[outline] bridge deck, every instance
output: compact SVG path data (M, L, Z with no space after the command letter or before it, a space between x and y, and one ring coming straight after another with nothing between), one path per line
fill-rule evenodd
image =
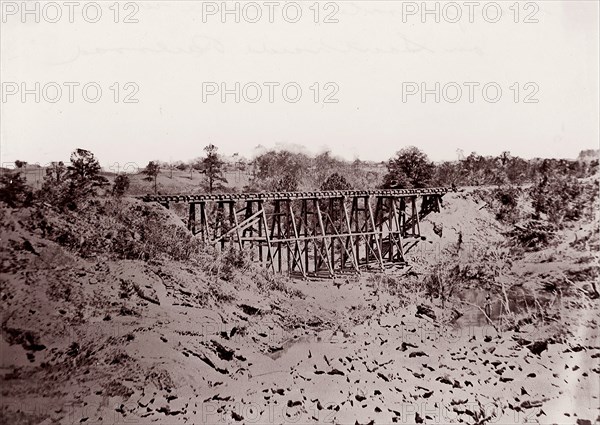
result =
M425 195L443 195L452 189L440 187L441 188L403 189L380 189L360 191L356 190L340 191L320 191L298 192L279 192L212 194L200 194L188 195L184 194L172 195L146 195L139 198L147 202L169 203L170 202L192 202L249 200L286 200L319 199L346 198L372 196L399 197L407 197Z
M211 194L149 195L140 198L144 201L159 203L168 209L171 203L185 203L190 207L186 225L193 234L220 249L228 247L249 248L254 258L274 271L287 272L292 275L299 273L303 276L318 276L326 273L330 276L351 271L360 273L360 269L376 267L383 271L386 266L405 264L405 255L421 238L419 221L429 213L438 212L441 205L441 199L451 188L423 188L419 189L386 189L366 190Z

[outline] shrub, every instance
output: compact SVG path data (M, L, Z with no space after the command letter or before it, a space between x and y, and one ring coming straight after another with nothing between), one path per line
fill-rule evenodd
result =
M597 180L590 184L581 182L573 176L554 174L551 176L545 176L541 179L531 188L530 192L535 219L547 218L551 222L557 225L562 225L564 221L574 221L589 213L592 205L597 196L598 190L598 182Z
M100 164L92 152L87 150L78 148L71 153L70 160L71 165L68 168L68 178L75 183L82 187L80 188L83 192L92 193L93 191L92 187L106 185L108 182L106 178L100 175L101 169Z
M461 274L461 270L460 266L456 265L454 261L444 261L444 259L440 259L436 264L434 264L430 272L424 277L424 284L426 292L431 298L439 298L443 306L446 301L449 300L457 286L461 284L464 278Z
M336 172L330 175L322 184L320 188L323 192L324 191L351 190L352 188L345 178Z
M519 246L523 247L527 251L533 251L541 249L549 245L556 235L556 228L553 224L536 220L530 220L515 226L507 235Z
M63 207L71 204L73 199L73 194L69 189L68 169L62 161L58 162L52 162L48 168L45 171L44 181L41 189L38 193L39 198L57 207L62 209Z
M271 150L258 156L251 162L254 169L254 176L250 184L246 190L253 191L294 191L298 190L298 186L309 173L311 159L307 156L300 153L295 153L283 150L279 151Z
M230 282L234 280L236 270L244 270L249 268L250 264L247 253L241 250L231 247L227 247L225 250L216 254L217 256L215 264L216 267L211 267L214 275L226 281Z
M112 193L113 195L119 197L123 195L128 189L130 185L130 180L128 176L124 174L120 174L115 177L115 179L113 184Z
M277 179L273 182L272 191L283 191L292 192L298 190L298 180L294 175L290 174L285 174L282 178Z
M40 198L62 210L67 209L72 210L76 209L81 202L96 195L96 187L108 184L108 180L104 177L100 175L101 168L98 161L92 152L82 149L76 149L70 156L71 165L67 166L62 162L52 162L46 170L46 174L44 178L44 182L41 189L38 193Z
M497 188L492 192L497 204L496 213L496 218L501 221L513 223L519 220L518 200L521 195L522 191L520 188L512 186L505 187L501 187Z
M127 200L123 201L112 198L98 199L88 199L85 208L80 208L76 211L60 211L40 205L31 215L28 226L34 230L40 228L48 238L85 258L91 258L101 255L122 259L161 260L188 260L201 249L200 243L181 223L175 223L169 213L154 205Z
M12 173L14 172L5 172L0 177L0 201L13 208L26 206L30 205L33 199L33 194L20 172Z
M154 183L154 192L156 195L157 191L157 177L160 172L160 167L158 163L154 161L150 161L142 172L142 173L146 175L147 176L143 180L149 181L153 181Z
M416 147L408 147L397 152L396 157L389 160L388 165L388 173L385 177L384 182L384 187L389 188L420 188L429 186L434 175L435 167L433 163L429 161L428 156Z
M504 186L491 189L478 189L473 192L474 197L479 199L486 203L486 208L493 212L498 220L507 223L514 223L521 219L521 212L519 208L519 197L523 195L523 190L521 188L513 186Z

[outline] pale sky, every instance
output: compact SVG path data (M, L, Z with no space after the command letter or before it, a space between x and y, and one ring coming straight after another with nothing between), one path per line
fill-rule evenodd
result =
M599 148L598 1L553 1L521 2L517 24L511 1L501 1L503 15L496 24L484 20L481 1L470 24L467 7L457 1L464 15L458 23L445 22L455 16L449 5L437 24L434 16L407 15L412 2L392 1L319 2L319 23L314 23L314 1L301 1L302 15L298 23L286 23L282 14L283 1L274 10L274 23L269 22L268 7L257 1L264 15L258 23L234 22L234 16L204 15L220 2L181 1L138 1L139 11L121 1L119 21L132 12L139 23L114 23L113 1L103 2L100 22L90 24L83 19L82 6L74 10L74 23L70 23L66 6L59 23L50 23L56 12L49 8L36 24L32 15L22 24L21 13L2 2L1 34L1 163L18 159L41 163L68 159L70 151L78 147L92 150L103 164L134 162L142 165L151 160L186 160L203 155L203 146L213 142L223 154L251 156L254 146L302 145L310 152L330 151L347 159L386 160L404 146L417 145L434 160L454 160L458 149L493 155L506 150L523 157L575 157L581 149ZM234 88L236 81L247 87L246 98L254 98L256 85L262 86L262 98L254 104L242 98L236 104L232 93L223 104L219 94L203 98L203 82ZM428 95L423 103L419 92L403 101L403 86L434 89L436 81L447 87L446 98L455 97L457 85L463 88L462 97L455 103ZM103 91L98 103L87 102L82 96L81 86L95 81ZM293 82L303 90L296 104L284 100L282 86ZM483 98L480 87L489 83L503 91L497 104ZM40 82L40 103L35 102L34 93L21 100L21 83L35 91L35 82ZM133 90L132 82L140 89L133 97L139 103L123 103L124 97ZM80 84L74 88L74 103L69 103L67 82ZM270 104L267 83L279 83ZM472 104L465 83L477 83ZM337 103L323 103L323 98L336 90ZM62 98L52 104L56 86L62 86ZM322 22L331 12L338 23ZM248 7L246 17L251 20L256 12ZM114 103L115 87L119 87L119 103ZM318 85L320 99L316 104L313 98ZM287 19L294 19L294 9L288 9ZM493 10L488 9L487 19L494 20ZM527 16L540 22L523 23ZM520 102L513 101L518 86ZM538 103L524 103L527 96Z

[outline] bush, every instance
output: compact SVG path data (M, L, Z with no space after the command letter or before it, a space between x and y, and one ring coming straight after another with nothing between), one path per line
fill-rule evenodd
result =
M96 187L108 184L108 180L104 177L100 175L101 168L98 161L92 152L82 149L77 149L71 153L70 159L71 163L68 167L62 162L52 162L46 170L46 174L44 178L44 182L41 189L38 193L40 198L62 210L66 209L73 210L77 209L79 203L96 195Z
M36 210L32 211L28 226L33 230L40 229L47 238L54 241L85 258L91 258L101 255L120 259L165 260L188 260L201 250L201 243L180 223L176 223L171 215L157 206L128 200L123 201L112 198L100 199L93 198L85 201L77 211L60 211L41 205Z
M443 305L451 296L456 286L460 281L458 274L459 268L447 262L440 261L434 265L430 273L425 276L424 282L427 294L433 298L439 298Z
M592 213L592 206L598 195L598 182L597 180L592 183L586 183L580 182L576 177L555 174L551 176L545 176L541 179L531 188L530 192L535 219L547 218L551 223L561 226L564 221L572 221L577 220Z
M120 174L115 177L115 179L113 184L112 193L113 195L119 197L123 195L128 189L130 185L130 180L128 176L124 174Z
M247 269L250 267L250 262L247 253L238 249L231 247L227 247L224 251L217 253L217 257L211 269L214 275L226 281L230 282L234 280L235 276L235 272Z
M530 220L515 226L507 235L519 246L523 247L527 251L533 251L541 249L548 246L552 241L556 234L556 227L550 223L546 223L538 220Z
M145 179L143 180L149 181L153 181L154 183L154 193L157 194L157 177L159 173L160 175L160 167L158 163L154 161L150 161L142 172L142 173L146 175Z
M512 186L505 187L501 187L497 188L492 192L497 205L496 212L496 218L500 221L513 223L519 220L520 216L518 208L518 200L522 193L520 188Z
M384 179L384 188L421 188L429 186L434 175L435 167L433 163L429 161L427 155L415 147L408 147L397 152L396 157L389 160L388 165L388 173Z
M477 189L473 192L474 198L478 199L486 203L487 209L494 213L497 220L507 223L515 223L521 219L523 214L519 204L519 198L524 194L521 188L513 186L503 186L491 189Z
M71 153L70 160L71 165L68 168L68 176L71 181L76 182L80 185L85 186L85 191L92 192L92 188L96 186L106 185L108 182L106 178L100 175L101 168L99 163L92 152L87 150L78 148Z
M344 177L337 173L333 173L323 182L320 188L323 191L351 190L353 188L351 186Z
M30 205L33 199L33 194L20 172L12 173L14 172L5 172L0 177L0 201L13 208L26 206Z
M58 162L52 162L48 168L45 171L44 181L41 189L38 193L39 198L61 209L66 206L71 204L74 196L69 187L68 174L68 170L64 163L62 161Z

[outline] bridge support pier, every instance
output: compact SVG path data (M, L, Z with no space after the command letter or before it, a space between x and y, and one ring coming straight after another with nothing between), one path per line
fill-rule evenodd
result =
M330 277L346 273L359 273L364 269L383 270L391 266L405 264L405 253L416 244L420 237L420 219L430 213L440 211L441 198L449 189L436 188L432 189L277 193L213 195L148 196L143 200L157 202L169 209L170 202L188 202L187 227L193 235L198 235L204 242L222 250L228 247L246 250L261 263L275 272L283 272L304 277L313 276Z

